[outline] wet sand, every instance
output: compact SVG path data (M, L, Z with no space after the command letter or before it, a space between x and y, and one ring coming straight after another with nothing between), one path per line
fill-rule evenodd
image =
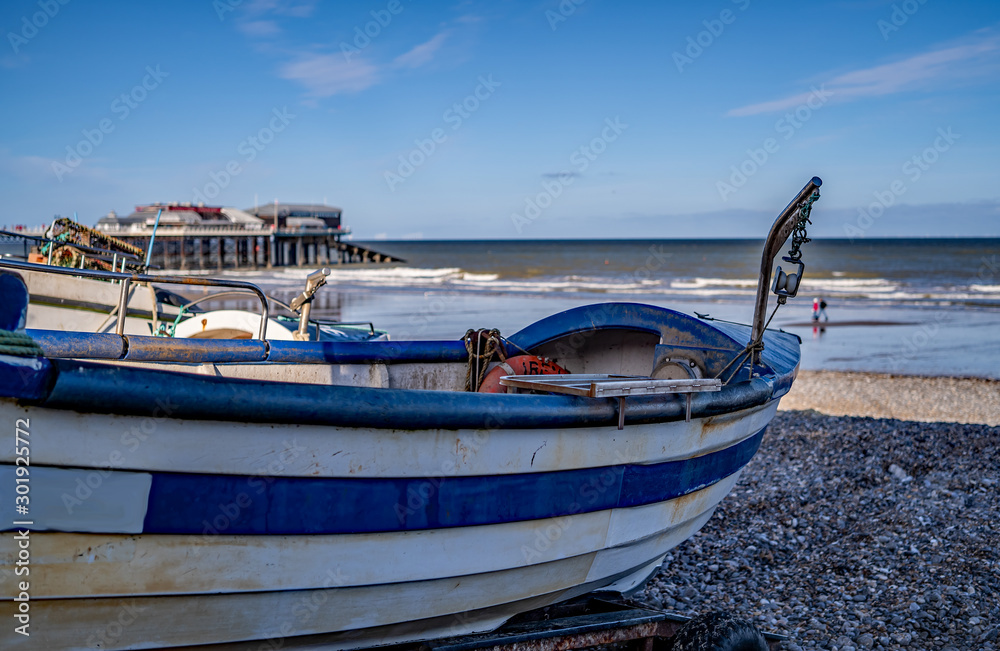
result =
M826 415L889 418L912 421L1000 425L1000 381L973 378L923 377L885 374L832 371L801 371L795 381L791 392L781 400L780 410L812 410Z

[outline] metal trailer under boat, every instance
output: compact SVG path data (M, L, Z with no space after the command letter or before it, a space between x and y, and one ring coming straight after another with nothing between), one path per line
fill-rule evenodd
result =
M0 271L0 326L22 349L0 356L0 415L18 427L21 447L0 446L0 485L12 486L30 451L30 510L15 515L13 498L0 501L0 519L8 531L30 530L32 639L4 631L4 648L160 648L228 643L211 649L258 649L263 640L333 649L355 649L491 631L519 613L598 590L625 592L637 588L657 569L667 552L702 527L751 459L797 371L800 341L792 334L765 329L762 314L751 327L701 319L646 304L612 303L576 308L544 319L505 339L508 349L555 360L596 396L569 395L554 381L529 394L465 392L471 360L464 341L318 342L251 340L177 340L127 335L23 330L28 295L16 275ZM10 621L18 614L14 570L19 551L14 535L0 540L0 616ZM781 214L771 235L806 218L819 181L815 178Z

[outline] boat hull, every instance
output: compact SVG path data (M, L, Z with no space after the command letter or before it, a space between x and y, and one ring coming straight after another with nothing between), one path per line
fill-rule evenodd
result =
M517 613L599 589L630 590L647 578L670 550L703 526L757 450L797 365L797 340L775 333L756 376L690 397L674 394L609 399L550 394L483 394L456 390L466 354L461 342L304 343L189 340L168 346L152 337L35 333L47 357L0 357L0 418L30 430L32 638L5 633L4 648L85 648L128 649L206 645L359 648L490 630ZM587 372L647 374L667 359L700 360L699 372L712 377L741 347L735 337L665 309L612 303L560 315L509 338L525 350L548 350ZM0 618L17 614L15 572L21 551L17 533L0 541ZM14 484L20 452L6 444L0 446L0 484ZM13 500L1 500L0 523L18 522ZM81 349L108 362L77 361Z
M774 413L776 401L727 416L615 428L473 431L311 431L308 425L268 426L211 421L195 422L120 416L110 422L95 415L16 405L0 401L3 418L28 418L33 436L32 621L47 647L127 649L329 635L330 648L354 648L490 630L519 612L615 584L618 590L643 580L669 550L698 531L732 487ZM0 544L0 582L4 595L13 595L16 541L7 535ZM358 503L350 484L382 494L388 477L398 484L380 507L393 517L363 518L362 511L379 508L378 502ZM314 520L285 502L279 513L276 500L294 482L314 482L301 496ZM670 476L690 475L692 482L657 494L651 468ZM316 503L331 491L355 503L349 514ZM188 482L160 492L188 498L156 499L157 482ZM433 517L433 510L466 505L459 518ZM49 442L68 427L77 434L69 447ZM0 616L14 616L17 603L2 601ZM490 501L489 496L513 492L521 501ZM142 433L144 424L149 435L122 442L122 434ZM6 452L0 475L14 473ZM491 476L483 478L483 459L492 459ZM715 469L709 477L691 471L697 467ZM215 442L209 448L193 445L198 440ZM12 638L10 649L29 642ZM159 464L183 473L157 470Z

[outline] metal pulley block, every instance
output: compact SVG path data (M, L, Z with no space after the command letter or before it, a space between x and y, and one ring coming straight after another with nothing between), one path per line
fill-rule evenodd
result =
M805 264L798 258L784 256L782 261L797 265L797 269L787 274L780 265L777 267L772 292L778 296L780 303L784 303L787 298L796 296L804 271Z

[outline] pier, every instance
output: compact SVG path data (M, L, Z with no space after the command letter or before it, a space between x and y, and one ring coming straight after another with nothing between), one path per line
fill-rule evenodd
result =
M275 229L264 227L194 225L190 226L157 228L149 264L167 269L194 270L253 269L293 266L297 267L359 263L399 263L402 259L341 240L343 229ZM132 229L117 232L108 228L102 231L128 243L144 248L149 247L152 228Z
M100 241L110 238L139 249L131 251L137 255L149 252L149 266L165 269L190 270L259 269L359 263L401 263L405 260L342 240L352 232L341 223L341 209L323 204L270 204L245 210L227 207L175 202L141 205L131 214L123 217L111 212L91 228L66 219L57 219L52 226L65 223L54 237L65 243L58 245L72 248L95 238ZM11 236L44 237L49 229L44 227L28 229L20 226Z
M168 269L191 270L253 269L295 266L336 265L354 263L396 263L404 260L343 241L350 231L341 221L342 209L324 204L293 204L277 202L245 210L188 203L160 203L136 206L136 211L124 218L112 213L99 221L96 230L145 249L152 243L151 265Z

